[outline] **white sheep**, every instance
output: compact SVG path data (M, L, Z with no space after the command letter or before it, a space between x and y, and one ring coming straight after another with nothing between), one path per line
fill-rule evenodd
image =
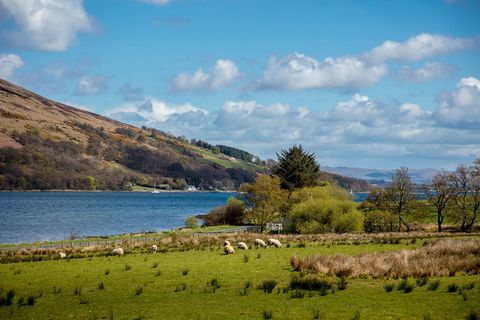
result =
M224 241L224 246L229 246L232 244L227 240Z
M152 252L155 253L156 253L158 249L157 245L153 244L151 247Z
M248 249L248 245L246 243L242 242L238 242L237 246L238 246L239 249L242 249L247 250Z
M66 258L66 253L62 252L59 253L60 259L62 259Z
M281 249L282 245L279 240L271 238L267 240L268 244L272 246L274 246Z
M118 256L124 255L124 251L123 248L116 248L112 250L112 254L115 255L120 255Z
M255 239L254 242L254 243L257 247L260 246L264 248L268 247L267 246L265 242L263 240L259 239Z
M230 245L226 245L224 248L224 253L227 254L233 254L235 252L233 247Z

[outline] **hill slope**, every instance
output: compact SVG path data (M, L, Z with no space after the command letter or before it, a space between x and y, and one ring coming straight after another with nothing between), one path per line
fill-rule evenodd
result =
M99 189L120 190L129 189L133 184L152 185L154 181L158 184L169 184L170 188L183 189L189 184L205 189L232 189L247 181L252 181L255 173L265 171L265 167L230 157L199 147L155 129L140 129L87 111L74 108L45 98L6 81L0 79L0 190L11 189Z

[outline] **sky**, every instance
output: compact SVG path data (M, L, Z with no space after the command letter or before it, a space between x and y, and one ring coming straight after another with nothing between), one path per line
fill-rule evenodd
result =
M320 165L389 169L401 167L451 169L480 157L480 0L376 1L199 0L0 0L0 77L52 99L135 125L153 127L175 135L205 140L213 144L225 144L243 149L263 158L276 158L276 153L295 144L315 153Z

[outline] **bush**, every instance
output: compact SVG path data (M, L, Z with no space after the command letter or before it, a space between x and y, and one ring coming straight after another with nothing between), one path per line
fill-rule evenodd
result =
M263 281L259 288L261 289L266 293L271 293L273 290L277 285L277 281L275 280L267 280Z
M289 231L296 233L320 233L329 232L342 233L362 230L363 222L363 216L356 208L354 203L350 200L346 200L330 199L326 200L318 199L311 199L299 203L293 206L292 210L287 214L287 218L290 222L286 224Z
M184 222L186 227L189 228L194 229L198 227L198 222L196 217L194 216L190 216L186 218Z

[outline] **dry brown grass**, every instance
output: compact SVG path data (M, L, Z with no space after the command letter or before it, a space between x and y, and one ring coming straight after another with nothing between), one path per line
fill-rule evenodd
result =
M480 272L480 240L453 240L442 239L418 249L376 253L370 253L353 256L341 255L317 255L299 259L293 255L290 262L293 268L298 271L308 271L327 276L334 275L338 276L357 277L368 276L377 278L382 277L404 278L409 277L442 276L450 276L458 273L473 274Z

